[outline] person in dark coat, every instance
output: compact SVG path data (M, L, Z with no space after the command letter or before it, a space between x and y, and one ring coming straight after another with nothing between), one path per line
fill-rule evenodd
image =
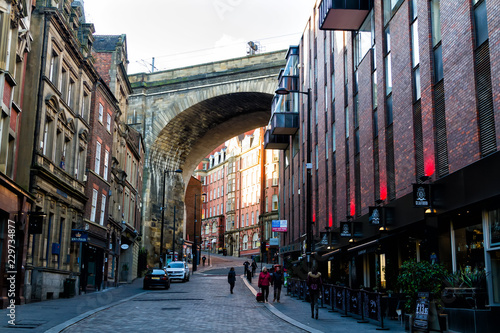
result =
M309 271L306 282L308 287L310 297L311 305L311 314L312 318L318 319L318 303L321 293L323 283L322 282L321 274L315 266L310 273Z
M248 270L249 270L250 263L247 261L246 260L243 264L245 269L244 270L244 274L246 275Z
M273 302L277 301L279 304L280 300L281 290L283 283L283 275L281 271L279 266L276 266L275 271L272 275L271 283L274 287L274 297Z
M235 285L236 277L236 276L235 272L234 267L231 267L229 272L228 275L228 282L230 285L230 290L231 294L233 294L233 290Z
M254 258L251 265L252 271L252 277L254 276L257 266L257 264Z
M246 272L246 276L249 283L251 284L252 282L252 274L251 270L247 268Z

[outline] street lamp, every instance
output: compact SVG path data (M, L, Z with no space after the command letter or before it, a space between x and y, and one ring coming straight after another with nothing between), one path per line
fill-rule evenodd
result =
M275 93L278 95L287 95L291 93L298 93L303 94L307 96L307 113L306 113L308 121L306 134L307 138L306 167L307 170L306 185L306 252L308 267L310 270L311 266L311 261L310 257L312 252L312 183L312 172L311 149L311 109L310 102L311 92L311 88L308 88L307 91L290 91L283 87L276 89Z
M197 271L197 266L198 254L197 247L196 228L197 223L196 214L196 209L197 197L207 196L206 195L206 193L203 193L199 195L195 193L194 195L195 199L194 206L194 229L193 256L193 272Z
M164 220L165 200L166 180L166 174L169 173L183 173L182 169L178 169L174 171L168 170L164 170L163 175L163 195L161 211L162 211L161 231L160 242L160 267L162 267L163 257L163 244L164 224Z

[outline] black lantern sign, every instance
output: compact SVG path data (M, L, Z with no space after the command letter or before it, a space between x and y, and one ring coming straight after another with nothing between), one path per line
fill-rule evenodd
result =
M431 204L430 189L430 184L413 184L413 196L414 206L417 207L424 207L422 208L429 207Z
M343 237L352 237L351 224L351 222L340 222L340 236Z
M375 206L370 206L369 209L369 223L373 225L379 225L383 224L383 218L384 220L383 211L383 207Z

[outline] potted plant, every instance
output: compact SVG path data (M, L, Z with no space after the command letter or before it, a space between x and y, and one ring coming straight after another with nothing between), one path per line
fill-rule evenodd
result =
M446 307L451 308L484 308L486 304L487 293L486 290L486 279L487 275L484 270L471 270L466 268L450 274L445 277L445 287L442 294L442 299Z
M405 310L406 314L411 314L415 312L416 303L418 296L418 292L429 292L430 298L432 300L440 300L442 291L445 287L444 282L444 278L448 275L446 270L441 264L433 264L427 261L423 261L417 262L415 259L406 261L401 265L399 275L397 279L397 283L401 290L406 295Z

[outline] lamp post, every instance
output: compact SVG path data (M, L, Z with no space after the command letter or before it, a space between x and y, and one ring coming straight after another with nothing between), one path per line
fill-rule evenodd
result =
M163 260L163 244L164 224L164 220L165 200L166 180L166 174L169 173L182 173L182 169L178 169L174 171L168 170L164 170L163 175L163 191L162 208L161 206L162 214L161 228L160 245L160 268L161 268Z
M199 197L206 196L206 192L199 195L195 193L194 195L195 199L194 206L194 232L193 251L193 263L192 268L193 266L193 272L197 271L197 266L198 254L197 247L196 228L197 224L196 213L196 209L197 197Z
M298 93L303 94L307 96L307 108L306 112L307 118L307 130L306 134L307 138L306 167L307 170L306 185L306 252L308 267L308 269L311 269L311 265L312 241L313 240L312 233L312 172L311 149L311 109L310 102L311 92L311 88L308 88L307 91L290 91L283 87L276 89L275 93L279 95L287 95L291 93Z
M172 245L172 261L175 261L175 241L176 223L176 206L174 206L173 226L173 230Z

